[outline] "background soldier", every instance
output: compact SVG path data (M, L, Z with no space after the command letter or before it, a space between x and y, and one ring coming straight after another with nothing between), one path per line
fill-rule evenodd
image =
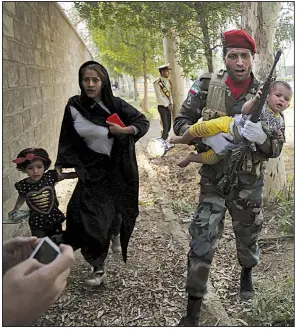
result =
M168 137L169 133L171 129L171 114L173 110L173 100L171 82L169 78L169 64L159 66L160 77L156 80L155 80L153 84L157 101L158 107L158 111L160 115L162 126L162 134L161 138L162 138L166 141Z
M231 191L227 200L222 194L217 185L224 172L226 163L222 161L214 165L203 165L200 170L201 179L199 204L189 229L191 236L190 250L188 256L188 273L186 289L188 293L187 315L180 320L179 326L198 326L202 299L206 292L209 271L215 251L224 228L224 218L227 207L231 215L233 227L236 237L237 258L242 268L240 279L240 297L247 299L252 297L253 292L252 277L252 268L259 262L259 249L257 243L257 238L261 231L263 219L262 206L264 179L264 163L267 159L279 156L284 141L267 137L261 126L261 122L255 123L247 121L244 127L243 136L257 145L256 151L248 150L243 165L238 175L238 186ZM223 46L223 55L226 69L214 74L208 73L201 76L192 86L184 103L174 123L174 131L176 135L181 135L202 116L202 108L212 109L208 112L209 119L217 116L219 112L225 112L229 117L241 112L242 105L256 94L259 84L252 72L252 64L256 50L256 44L252 37L243 30L232 30L224 33ZM225 154L233 145L226 138L225 134L221 133L208 139L207 144L214 149L217 154Z

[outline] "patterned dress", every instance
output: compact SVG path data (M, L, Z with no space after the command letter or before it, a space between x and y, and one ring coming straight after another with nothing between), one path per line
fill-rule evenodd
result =
M26 198L26 202L30 210L29 225L33 235L38 235L38 237L49 236L61 233L62 231L62 223L65 219L64 215L58 208L59 205L54 186L58 181L58 176L56 170L48 170L39 181L32 183L27 183L27 178L20 181L15 184L17 190L19 195Z

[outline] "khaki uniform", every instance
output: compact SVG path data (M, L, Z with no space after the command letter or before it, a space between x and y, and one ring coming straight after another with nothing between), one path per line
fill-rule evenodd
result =
M240 265L247 268L255 267L259 260L259 251L257 240L262 228L263 217L262 208L265 163L267 159L279 156L283 145L282 141L268 137L262 147L257 147L256 151L248 150L242 167L238 175L238 185L232 190L227 200L216 187L227 167L227 161L223 160L213 165L203 165L199 172L201 176L199 205L189 228L191 237L190 248L188 255L188 266L187 291L190 296L201 297L206 293L207 281L212 260L220 238L223 232L225 215L227 208L232 218L232 223L236 239L237 254ZM256 94L260 83L253 77L252 83L247 93L235 100L225 82L228 75L223 70L215 74L204 74L193 85L174 123L174 131L176 135L182 135L191 125L195 123L205 114L204 119L212 119L224 114L231 116L241 113L242 105ZM202 112L205 107L212 110ZM195 148L202 150L199 143Z
M173 104L172 88L170 80L167 78L160 77L154 81L153 84L156 97L157 101L157 104L162 106L164 107L168 107L168 106ZM165 95L165 94L162 90L160 85L158 84L161 82L163 84L169 95L169 97Z
M156 97L158 106L158 111L160 115L161 122L162 128L161 136L165 141L168 137L169 133L171 129L172 113L173 105L173 101L171 81L167 78L159 77L153 84Z

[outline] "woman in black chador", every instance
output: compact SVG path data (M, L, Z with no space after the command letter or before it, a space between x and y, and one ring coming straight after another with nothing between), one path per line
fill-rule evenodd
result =
M63 168L75 168L78 175L78 182L68 205L66 217L67 228L64 237L64 242L72 245L75 250L81 248L82 255L94 268L94 274L86 283L93 286L99 286L105 279L104 262L107 255L111 238L115 230L115 220L122 218L120 230L120 239L122 250L123 260L126 261L128 243L134 227L136 219L139 213L138 204L139 180L135 149L135 143L146 134L149 128L149 122L144 115L123 100L113 95L108 74L105 68L97 62L89 61L82 65L79 71L79 83L81 90L81 94L70 98L66 106L61 129L57 160L55 166L59 175ZM113 114L113 119L107 119Z

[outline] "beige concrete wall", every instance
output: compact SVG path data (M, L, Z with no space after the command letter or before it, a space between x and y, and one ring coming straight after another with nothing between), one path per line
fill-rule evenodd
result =
M58 140L63 113L68 98L78 93L79 89L78 82L78 69L83 62L93 58L84 43L71 24L60 7L56 2L2 2L3 6L3 206L4 216L12 209L17 197L17 192L14 187L14 183L26 176L15 169L15 165L11 162L22 149L29 147L42 147L48 151L53 162L55 161ZM27 224L22 226L12 225L4 225L4 237L15 235L21 230L27 229Z

